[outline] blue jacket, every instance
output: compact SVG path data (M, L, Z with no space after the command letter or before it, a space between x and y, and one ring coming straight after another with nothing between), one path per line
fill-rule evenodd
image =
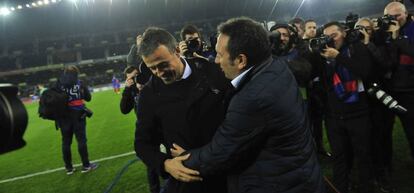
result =
M189 159L184 162L184 166L200 171L201 176L220 173L227 173L228 187L229 193L316 193L324 192L321 170L315 153L313 140L311 136L311 127L306 109L294 77L288 69L286 62L276 59L269 58L266 62L253 68L244 77L231 100L224 120L217 130L211 142L199 149L190 150L191 155Z

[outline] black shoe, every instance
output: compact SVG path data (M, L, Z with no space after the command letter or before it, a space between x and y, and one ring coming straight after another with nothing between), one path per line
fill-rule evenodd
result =
M70 169L66 169L66 173L67 175L71 175L77 170L74 168L68 168Z
M328 157L329 158L333 157L332 156L332 154L324 150L318 150L318 154L324 156Z
M81 173L86 173L96 169L99 165L96 163L90 163L88 167L83 167L81 171Z
M375 189L377 189L382 193L393 193L395 192L395 188L392 185L389 179L385 177L380 177L376 180L375 185L377 188Z

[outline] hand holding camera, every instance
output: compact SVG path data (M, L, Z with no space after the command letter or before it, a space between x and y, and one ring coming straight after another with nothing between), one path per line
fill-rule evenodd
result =
M333 48L326 46L326 50L325 48L324 50L321 54L321 56L322 56L327 59L334 59L338 56L339 52L339 51L334 48Z
M196 57L206 59L206 58L196 53L201 50L202 50L202 43L200 43L199 38L192 38L194 39L189 39L185 41L181 41L179 44L179 48L181 55L185 56L187 58L192 58Z

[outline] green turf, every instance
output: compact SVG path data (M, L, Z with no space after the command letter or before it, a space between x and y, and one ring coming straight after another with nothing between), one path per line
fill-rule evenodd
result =
M24 137L27 142L27 146L19 150L5 154L0 156L0 181L6 179L29 174L55 168L63 167L63 161L61 157L61 136L60 131L56 131L53 122L41 119L37 115L37 104L26 105L29 116L29 124ZM132 112L126 116L120 113L119 106L121 95L117 95L110 91L105 92L94 93L92 101L86 105L95 112L93 117L87 121L87 133L89 156L90 160L121 154L133 151L133 144L135 125L135 114ZM0 193L41 192L102 192L105 188L115 176L117 171L129 160L134 158L134 155L126 157L102 162L98 170L92 173L84 175L79 172L72 176L68 176L62 171L13 182L9 182L0 184ZM134 164L121 180L120 184L115 188L113 192L146 192L146 183L145 170L140 161L138 164ZM77 153L76 140L73 138L72 151L73 163L80 163L79 153ZM121 191L118 190L122 187Z
M0 156L0 181L14 177L20 176L55 168L63 167L63 161L61 157L61 137L60 132L55 130L53 122L40 119L37 115L37 104L26 105L29 115L29 125L24 138L28 142L27 146L20 150L5 154ZM93 101L87 104L94 112L93 117L88 120L87 127L88 146L90 158L92 160L125 153L133 151L133 144L135 121L135 116L133 112L126 116L121 114L119 108L120 95L116 95L111 91L93 93ZM73 176L68 176L62 171L7 183L0 184L0 193L20 193L24 192L37 193L67 193L71 192L84 193L103 192L114 178L119 170L130 160L134 158L134 155L101 162L99 168L91 173L83 174L78 171ZM399 193L414 193L413 179L414 163L410 157L406 139L399 122L397 122L394 132L394 181ZM145 168L142 163L133 163L112 192L124 192L145 193L149 192L147 184ZM74 163L81 163L77 152L75 138L72 147L72 154ZM330 162L325 160L323 164L325 173L330 177Z

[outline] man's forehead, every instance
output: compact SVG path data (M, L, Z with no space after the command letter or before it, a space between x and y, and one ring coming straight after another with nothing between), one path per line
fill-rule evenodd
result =
M288 29L284 28L279 28L275 30L279 31L277 32L284 33L288 33Z
M154 51L152 54L143 57L144 62L149 66L147 67L155 66L167 60L170 55L172 54L169 50L165 45L159 45Z
M309 22L304 25L308 27L310 26L315 27L316 26L316 22Z
M188 38L195 37L199 37L199 34L196 32L192 34L186 34L185 36L186 40Z
M330 26L324 29L324 33L328 33L329 34L334 33L339 31L339 27L335 25L331 25L333 26Z

